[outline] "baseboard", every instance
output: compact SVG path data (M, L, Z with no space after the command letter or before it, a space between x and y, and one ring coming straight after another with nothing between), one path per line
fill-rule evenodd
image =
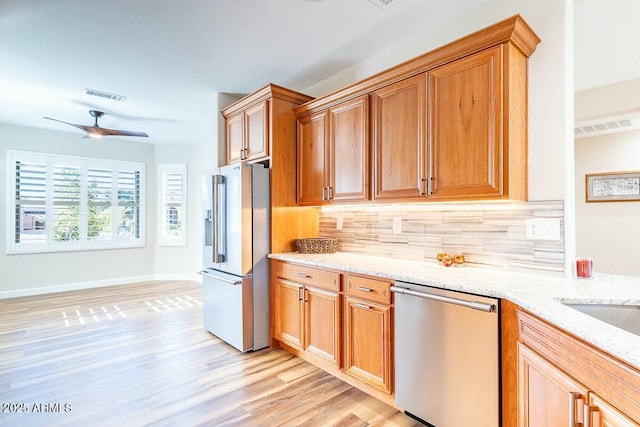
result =
M127 277L95 281L71 283L70 284L56 285L33 288L29 288L4 291L0 291L0 300L4 299L47 294L86 289L135 283L139 282L152 281L187 280L199 281L201 277L196 274L188 274L184 275L151 275Z

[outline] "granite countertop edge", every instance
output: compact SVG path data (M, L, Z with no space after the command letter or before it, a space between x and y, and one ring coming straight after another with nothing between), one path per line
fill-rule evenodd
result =
M640 277L596 273L591 279L572 278L556 273L532 273L469 267L445 267L436 262L421 262L366 255L339 252L332 254L312 254L288 253L270 254L269 258L311 266L385 278L496 298L505 298L640 370L640 336L613 326L566 306L562 303L640 305Z

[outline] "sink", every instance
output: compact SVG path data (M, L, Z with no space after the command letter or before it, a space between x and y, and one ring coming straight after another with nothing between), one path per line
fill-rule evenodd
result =
M585 304L563 303L565 305L602 321L616 327L623 329L636 335L640 336L640 306L634 305L621 305L599 304Z

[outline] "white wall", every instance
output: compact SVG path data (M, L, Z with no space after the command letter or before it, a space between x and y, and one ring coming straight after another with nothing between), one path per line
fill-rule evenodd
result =
M621 274L640 276L640 264L637 260L637 255L640 251L640 202L585 203L585 174L607 172L640 170L640 130L626 132L580 139L575 141L576 181L575 191L576 203L576 242L578 255L594 258L594 270L598 272Z
M493 0L484 3L476 9L458 18L453 22L442 22L441 26L429 29L421 35L371 57L329 78L301 91L317 97L341 88L487 26L518 13L525 19L542 40L529 61L529 199L533 201L552 200L565 200L565 253L567 272L570 273L575 251L573 127L573 0L540 0L534 1L512 0Z
M155 192L149 190L155 179L153 145L149 144L111 139L94 140L82 138L81 134L45 130L0 124L0 207L0 297L42 292L44 287L50 290L60 290L70 286L76 288L117 283L124 281L147 280L153 277L154 263L155 229L156 223L154 215L146 215L146 247L140 248L37 254L6 255L7 223L7 149L16 149L69 155L144 162L146 166L147 191L145 200L147 212L152 212L155 201Z

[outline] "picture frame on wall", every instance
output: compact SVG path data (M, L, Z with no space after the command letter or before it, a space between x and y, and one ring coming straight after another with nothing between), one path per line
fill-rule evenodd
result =
M640 201L640 171L626 171L624 172L615 172L588 174L585 175L586 183L586 203L598 202Z

